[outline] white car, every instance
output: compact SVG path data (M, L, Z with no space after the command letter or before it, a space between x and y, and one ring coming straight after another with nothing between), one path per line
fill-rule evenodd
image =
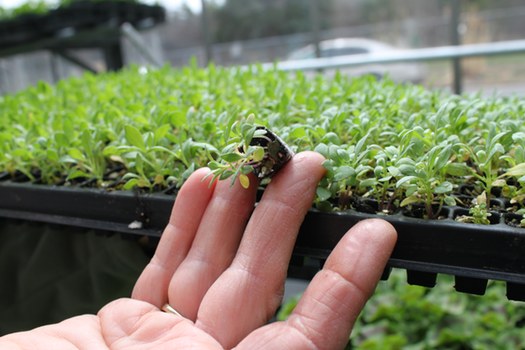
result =
M320 57L329 57L351 55L364 55L363 58L366 59L365 55L374 53L385 54L401 51L401 50L385 43L373 40L362 38L337 38L339 39L325 40L320 42ZM344 73L353 76L371 74L379 78L386 76L397 82L408 82L419 83L423 81L425 73L423 65L415 63L394 63L390 64L367 64L342 68L338 69ZM315 58L315 46L311 44L292 52L288 55L287 60L298 60Z

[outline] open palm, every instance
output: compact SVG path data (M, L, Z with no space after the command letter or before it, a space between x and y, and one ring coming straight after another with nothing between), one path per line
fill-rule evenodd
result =
M300 225L312 201L317 183L323 174L322 156L306 151L295 156L272 181L254 211L256 188L252 185L247 191L237 184L231 188L229 181L218 182L209 187L209 181L201 181L209 170L201 168L191 176L179 192L170 219L154 256L138 280L131 298L120 299L108 304L95 315L84 315L26 332L16 333L0 338L0 348L5 349L299 349L343 349L355 319L374 289L394 245L396 237L394 229L385 221L369 220L356 225L343 237L326 262L324 268L313 279L288 321L266 324L281 303L288 264ZM159 310L167 302L183 316Z

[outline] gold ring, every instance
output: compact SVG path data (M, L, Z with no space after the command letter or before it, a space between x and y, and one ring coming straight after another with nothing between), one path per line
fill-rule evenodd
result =
M172 306L167 303L162 306L161 310L167 313L171 313L180 317L183 317L180 313L175 310Z

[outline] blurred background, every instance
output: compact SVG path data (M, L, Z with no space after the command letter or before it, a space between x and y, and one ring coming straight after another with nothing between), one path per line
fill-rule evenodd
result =
M385 54L403 49L416 49L446 46L521 40L525 31L525 2L518 0L428 0L424 1L412 0L161 0L153 2L167 9L165 21L138 29L142 44L156 61L182 67L193 57L203 66L210 62L225 66L250 64L257 62L272 62L379 52ZM419 83L431 88L442 88L460 92L477 92L506 95L525 92L525 50L521 53L464 58L459 61L448 59L405 63L365 65L345 69L348 74L371 73L380 76L389 75L395 80ZM0 43L0 93L16 91L39 80L54 81L72 75L82 74L85 69L52 51L35 49L14 54L4 51ZM147 64L150 60L127 37L122 36L122 64ZM98 72L109 68L103 54L97 49L81 48L74 53ZM0 16L28 3L22 0L0 0ZM49 6L58 6L56 1L34 1L32 3L45 3ZM460 82L454 80L454 74L460 71Z

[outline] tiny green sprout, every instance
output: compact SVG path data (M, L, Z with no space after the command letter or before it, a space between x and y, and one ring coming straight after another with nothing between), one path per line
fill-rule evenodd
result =
M463 215L456 218L456 221L464 223L472 223L476 224L489 225L490 223L489 216L490 218L491 214L488 210L486 202L486 195L484 191L483 193L476 198L477 204L469 209L469 215Z
M230 178L232 187L237 177L243 188L247 189L250 185L250 180L248 174L253 173L261 180L270 178L278 172L292 157L293 153L287 145L275 134L263 126L256 126L250 122L240 124L236 124L231 128L235 135L231 138L228 143L222 150L219 155L219 160L212 160L208 164L211 170L212 183L217 179L224 180Z
M456 218L456 221L464 223L470 223L486 225L490 225L490 220L488 219L491 215L487 210L486 203L480 203L469 209L469 215L463 215Z

